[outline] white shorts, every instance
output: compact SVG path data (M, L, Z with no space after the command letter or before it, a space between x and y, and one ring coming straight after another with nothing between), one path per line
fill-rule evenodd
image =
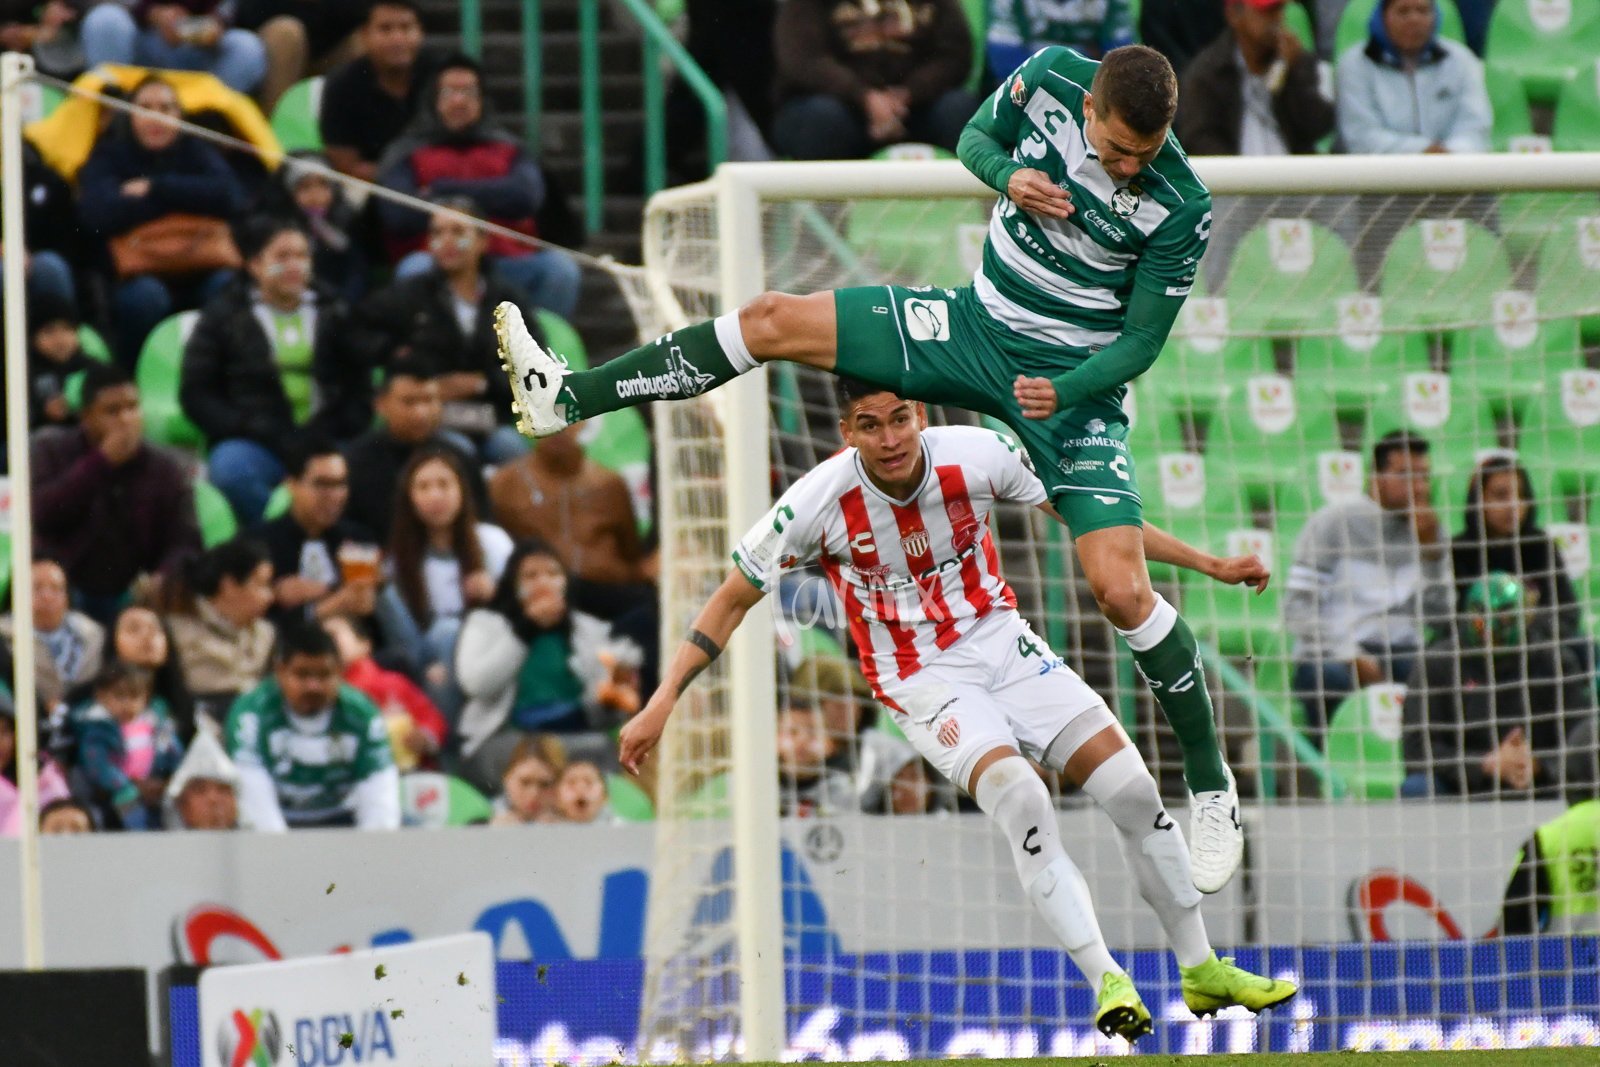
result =
M1115 722L1101 697L1036 635L1018 613L1004 609L994 613L931 663L906 679L879 680L897 724L917 751L949 780L964 790L973 767L984 754L1000 746L1016 747L1028 757L1059 770L1087 737ZM1086 715L1093 730L1087 735L1067 727Z

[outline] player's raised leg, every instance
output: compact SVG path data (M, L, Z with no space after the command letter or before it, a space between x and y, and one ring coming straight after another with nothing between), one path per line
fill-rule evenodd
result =
M653 401L694 397L719 386L769 360L787 360L831 371L836 358L836 323L833 291L801 296L766 292L734 312L675 331L591 370L572 371L536 343L515 304L503 303L495 310L500 356L511 382L519 430L530 437L545 437L575 422L604 413Z
M1077 555L1100 609L1125 638L1139 667L1175 733L1183 755L1185 777L1192 795L1189 852L1195 887L1208 894L1220 890L1232 876L1242 859L1243 841L1235 782L1220 753L1212 705L1197 644L1191 630L1173 606L1150 587L1141 527L1120 525L1086 532L1075 539Z

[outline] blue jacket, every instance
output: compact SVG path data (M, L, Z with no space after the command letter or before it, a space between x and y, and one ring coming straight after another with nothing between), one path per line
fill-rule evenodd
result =
M1375 6L1366 43L1350 47L1340 58L1335 72L1339 133L1347 151L1354 153L1415 153L1437 142L1452 152L1488 152L1492 117L1482 64L1464 45L1434 35L1409 72L1384 31L1380 3Z
M119 133L115 129L97 143L79 176L80 215L86 227L110 238L175 212L230 219L243 207L244 194L236 176L216 150L193 137L181 136L173 145L158 154L147 151L128 133ZM152 187L144 197L129 197L122 192L122 184L137 178L149 178Z

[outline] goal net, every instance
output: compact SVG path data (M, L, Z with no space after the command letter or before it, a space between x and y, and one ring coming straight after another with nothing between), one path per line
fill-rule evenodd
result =
M1298 980L1303 992L1285 1011L1196 1021L1185 1008L1157 923L1132 888L1108 824L1070 785L1049 775L1069 852L1088 878L1102 926L1159 1021L1147 1052L1600 1044L1594 941L1558 936L1595 926L1596 754L1591 510L1600 474L1600 374L1589 362L1600 335L1600 156L1195 161L1216 196L1209 247L1194 294L1160 360L1130 388L1128 438L1147 519L1216 556L1259 555L1274 576L1262 595L1162 565L1150 573L1203 641L1221 736L1245 797L1248 850L1240 875L1202 907L1213 943L1255 970ZM684 697L662 750L640 1058L874 1058L1118 1054L1128 1049L1093 1032L1090 991L1027 905L994 828L916 758L854 673L843 614L820 573L800 572L777 589L769 610ZM644 287L660 323L679 326L731 308L766 288L801 293L852 285L964 286L978 263L994 197L951 160L725 166L714 180L656 196L646 214ZM701 400L656 406L662 560L664 648L671 648L729 567L729 548L773 498L841 444L828 376L776 364ZM1039 514L1001 509L993 529L1022 614L1103 696L1138 744L1176 815L1186 808L1177 744L1077 569L1068 533ZM981 422L969 411L930 410L932 424Z

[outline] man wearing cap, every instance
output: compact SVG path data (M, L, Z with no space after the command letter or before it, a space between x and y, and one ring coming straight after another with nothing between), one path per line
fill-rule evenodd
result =
M1313 153L1319 141L1333 131L1336 119L1330 77L1325 67L1284 24L1285 0L1227 0L1225 7L1226 30L1192 60L1183 73L1174 130L1190 155L1277 155Z
M1563 780L1569 736L1596 715L1593 680L1573 652L1548 632L1530 625L1524 586L1504 571L1491 571L1468 589L1453 633L1442 634L1429 643L1411 674L1403 708L1403 738L1408 777L1402 786L1402 794L1505 795L1559 797L1573 782Z

